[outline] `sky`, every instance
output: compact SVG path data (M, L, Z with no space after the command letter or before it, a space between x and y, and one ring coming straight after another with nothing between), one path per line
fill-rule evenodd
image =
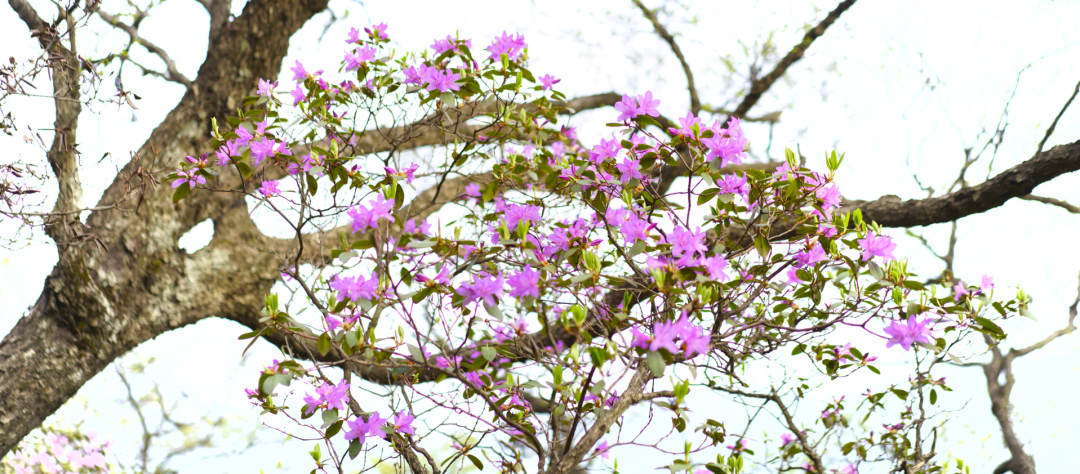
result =
M1073 26L1080 4L1066 1L997 2L951 1L874 2L862 0L841 18L761 101L750 115L782 110L781 121L770 131L767 125L747 125L754 156L779 157L785 147L797 148L810 158L809 166L824 167L820 156L833 149L847 154L838 180L846 198L869 199L892 193L906 199L927 196L920 185L942 191L954 180L968 149L983 149L1004 114L1009 124L989 166L991 149L967 175L976 182L1028 159L1080 78L1080 33ZM331 69L339 62L346 30L382 21L400 51L425 49L435 38L456 33L482 44L504 30L526 35L533 72L561 77L560 89L570 97L602 92L655 93L666 117L683 116L688 106L685 79L673 56L629 2L516 1L448 2L357 2L332 0L331 8L341 19L323 32L329 15L318 15L294 36L285 65L298 58L311 68ZM1076 295L1080 256L1073 248L1078 217L1042 203L1014 200L1000 208L959 220L955 270L967 282L992 274L1001 289L1021 287L1035 298L1032 309L1039 321L1011 320L1004 324L1013 345L1026 345L1065 325L1067 307ZM781 55L802 37L802 26L824 16L834 2L780 1L669 3L665 19L692 64L703 103L731 108L744 84L748 50L757 50L769 35ZM184 417L231 415L237 428L254 428L260 417L245 401L241 390L276 352L269 344L255 344L244 358L239 326L222 320L208 320L161 336L138 347L138 356L156 359L139 383L156 380ZM1080 336L1072 335L1018 361L1013 399L1018 431L1043 472L1066 472L1080 413L1065 395L1080 390ZM78 128L83 160L84 204L93 205L130 152L136 149L183 94L181 86L142 76L129 67L123 78L125 87L140 94L139 111L113 105L85 108ZM974 472L987 472L1007 457L989 410L983 377L979 369L949 369L943 372L957 390L949 394L948 454L968 460ZM169 51L181 72L194 78L205 51L206 14L194 0L168 0L144 21L143 36ZM42 243L16 250L0 250L0 330L4 335L35 300L56 258L55 248ZM173 466L183 472L272 472L308 472L307 445L262 430L263 443L236 457L182 458ZM118 449L131 449L132 414L114 402L125 394L114 371L106 370L80 390L78 401L63 408L57 419L79 421L116 439ZM4 106L15 113L22 133L0 139L7 155L41 161L42 152L23 140L26 128L50 128L52 107L48 99L16 97ZM7 8L0 11L0 54L23 60L39 53L22 24ZM943 264L915 239L894 228L899 254L909 258L914 272L929 276L939 273ZM82 34L85 55L95 57L123 47L127 37L95 20ZM1034 193L1080 204L1080 175L1070 174L1038 187ZM600 137L613 109L586 112L573 119L586 143ZM1064 114L1046 147L1078 139L1080 109ZM943 254L949 231L948 224L912 229ZM190 252L205 244L213 227L202 225L181 242ZM904 364L885 365L886 375L905 373ZM116 13L124 2L105 1L103 9ZM173 356L195 345L200 349L182 360ZM52 12L47 2L33 2L41 12ZM134 54L148 64L158 64L152 56ZM860 392L866 387L849 386L834 390ZM11 222L0 222L0 232L12 230Z

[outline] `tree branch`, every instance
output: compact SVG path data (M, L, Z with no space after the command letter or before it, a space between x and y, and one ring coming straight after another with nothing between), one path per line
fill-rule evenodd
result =
M136 27L122 22L115 16L105 12L99 8L95 11L102 19L112 26L123 31L128 34L130 40L129 44L140 44L150 52L158 56L165 63L167 72L160 75L167 80L181 84L188 88L192 87L193 83L177 69L175 64L166 51L148 40L141 38Z
M640 9L653 26L656 32L669 46L679 61L681 65L688 82L687 86L690 98L690 104L692 113L696 116L701 110L701 106L692 71L687 61L675 39L659 21L654 10L650 10L639 0L633 0L634 4Z
M875 221L884 227L913 227L953 221L970 215L984 212L1002 205L1010 199L1029 195L1034 188L1061 175L1080 169L1080 140L1073 143L1054 147L1047 151L1042 152L982 183L939 197L917 200L902 200L894 195L886 196L873 201L850 200L843 203L842 212L849 212L860 209L866 221Z
M802 58L806 51L816 39L823 35L830 26L847 10L854 4L856 0L844 0L816 26L807 31L802 41L791 50L776 66L771 72L764 77L753 81L748 94L731 115L741 118L746 115L762 96L778 79L784 75L789 67Z
M1069 107L1080 91L1080 82L1078 82L1071 96L1066 102L1047 130L1043 138L1040 142L1037 149L1036 154L1040 153L1043 149L1047 141L1053 133L1056 128L1058 122Z
M1073 205L1065 201L1053 198L1033 195L1018 196L1019 199L1039 202L1059 207L1073 214L1080 214L1080 206Z

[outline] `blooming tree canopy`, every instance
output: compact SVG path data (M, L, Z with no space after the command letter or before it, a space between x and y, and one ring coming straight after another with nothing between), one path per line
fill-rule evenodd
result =
M843 213L835 178L844 155L827 152L827 169L811 170L789 149L782 163L751 163L740 119L707 121L690 113L675 124L662 116L651 91L621 97L606 136L586 144L561 119L568 106L551 73L538 77L528 69L528 46L523 35L503 33L477 52L472 39L436 37L429 50L401 55L386 46L393 28L380 24L350 32L340 65L292 65L294 84L280 87L260 78L239 115L217 124L202 158L188 157L170 177L175 202L197 193L244 193L292 231L291 244L276 250L287 288L265 296L264 328L241 336L285 339L284 360L267 361L247 392L253 404L277 418L294 436L312 442L316 471L359 470L374 460L396 459L416 472L439 472L451 465L510 472L568 473L582 463L617 472L620 445L655 450L673 471L737 473L750 463L778 470L855 473L864 465L943 467L933 455L933 405L950 390L931 370L951 356L950 347L971 337L1005 338L994 320L1020 314L1027 299L994 300L992 279L977 287L923 284L893 254L897 244L857 210ZM881 376L872 363L886 350L912 359L914 373L856 401L833 400L811 421L794 418L793 407L818 389L797 378L764 383L755 375L800 364L828 379ZM776 412L784 431L767 440L731 431L695 404L712 392L759 400ZM428 136L432 156L423 162L394 150L394 142ZM245 177L241 188L219 187L216 177L230 167ZM413 180L435 184L435 195L411 192ZM416 116L405 130L380 124ZM378 395L374 404L359 395L362 386ZM855 429L872 418L883 429ZM444 188L452 197L437 201Z

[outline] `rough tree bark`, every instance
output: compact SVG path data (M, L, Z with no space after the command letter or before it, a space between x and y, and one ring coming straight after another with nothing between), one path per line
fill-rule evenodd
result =
M53 221L47 230L58 246L59 261L47 279L38 301L0 343L0 457L7 454L25 435L38 426L106 365L136 346L163 333L211 317L227 318L257 330L261 300L278 278L282 264L269 249L282 244L261 234L250 219L241 193L194 193L175 205L166 189L137 197L131 180L139 180L150 161L201 154L207 147L211 117L222 121L253 92L256 79L277 77L291 37L308 19L326 8L327 0L251 0L238 18L228 21L230 0L199 0L211 14L210 43L205 61L180 103L153 132L134 160L123 168L99 201L105 205L128 199L144 199L135 211L94 211L85 222L102 247L75 244L88 238L77 221ZM1080 167L1080 145L1074 144L1045 151L996 183L1010 190L1003 192L994 188L920 201L903 201L893 198L854 203L870 218L900 226L945 222L993 208L1011 198L1028 194L1035 185ZM57 134L48 156L61 187L55 210L63 213L80 207L80 190L74 146L79 102L57 99ZM768 76L755 82L735 114L747 114L760 97L853 2L848 0L827 16ZM77 99L78 62L74 53L44 36L42 46L57 49L71 69L54 68L56 95ZM178 248L178 239L197 224L210 218L216 230L210 245L190 255ZM415 212L433 212L437 205L459 195L466 181L453 181L441 191L422 192ZM48 26L24 0L7 0L30 30L48 31ZM579 99L568 105L579 110L612 105L621 95L609 93ZM439 144L438 134L413 137L412 146ZM226 173L220 177L220 187L241 187L238 175ZM386 374L358 373L360 377L384 383L396 382ZM661 180L669 186L679 170L665 170ZM581 458L574 452L567 464Z

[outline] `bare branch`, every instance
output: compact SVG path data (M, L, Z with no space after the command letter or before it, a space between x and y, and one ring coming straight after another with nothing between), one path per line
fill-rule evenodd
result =
M653 26L657 34L668 44L672 51L678 59L682 67L688 82L687 86L690 98L691 110L695 116L701 111L701 106L691 68L675 39L659 21L655 10L650 10L639 0L633 0L634 4L640 9Z
M140 44L150 52L156 55L165 63L167 72L160 75L167 80L181 84L188 88L192 88L192 81L184 75L177 69L175 64L166 51L148 40L141 38L136 27L122 22L115 16L98 9L96 12L100 17L112 26L121 30L128 34L130 40L130 44Z
M762 78L753 81L747 95L731 115L741 118L746 115L762 96L779 78L783 76L791 65L802 58L806 51L816 39L823 35L830 26L847 10L854 4L856 0L846 0L841 3L816 26L807 31L802 41L791 50L776 66L773 71Z
M1076 330L1075 321L1078 311L1078 305L1080 305L1080 285L1078 285L1077 296L1072 304L1069 308L1069 316L1067 326L1052 333L1042 340L1029 346L1018 350L1014 349L1010 351L1010 357L1014 358L1026 355L1045 346L1062 336L1070 334ZM1080 281L1080 275L1077 280Z
M1065 201L1053 198L1034 195L1019 196L1020 199L1039 202L1059 207L1073 214L1080 214L1080 206L1073 205Z
M1078 82L1071 96L1066 102L1047 130L1045 135L1038 145L1036 154L1041 152L1043 149L1045 144L1053 133L1056 127L1058 122L1065 112L1069 107L1080 91L1080 82Z

